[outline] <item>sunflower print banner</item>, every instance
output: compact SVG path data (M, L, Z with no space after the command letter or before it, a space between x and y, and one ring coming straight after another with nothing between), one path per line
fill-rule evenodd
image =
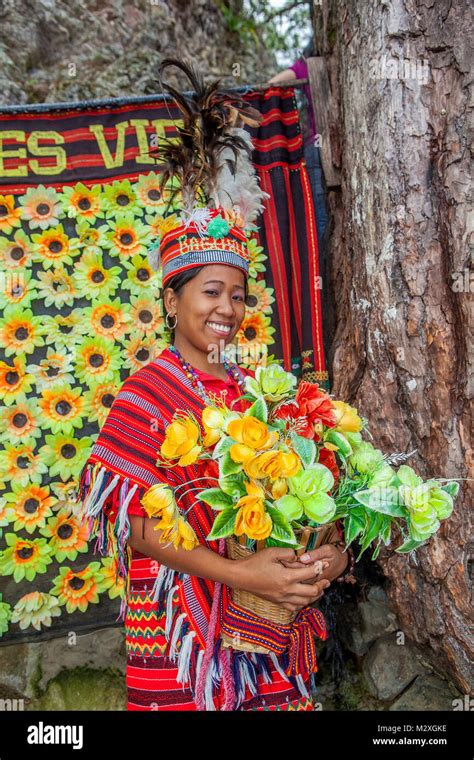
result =
M72 630L83 631L117 624L125 589L117 582L114 560L97 555L86 530L76 519L74 505L79 475L94 441L125 378L154 359L167 344L160 303L161 279L148 262L147 251L166 229L158 178L150 152L160 135L175 136L179 111L160 96L104 103L3 108L0 112L0 249L1 271L0 306L0 465L0 642L42 640ZM255 143L254 161L264 189L273 196L250 243L250 279L246 315L237 339L240 363L254 368L262 346L283 361L285 368L327 387L321 337L316 234L313 205L302 155L301 131L293 88L274 87L264 92L248 92L245 97L265 115L262 125L251 133Z

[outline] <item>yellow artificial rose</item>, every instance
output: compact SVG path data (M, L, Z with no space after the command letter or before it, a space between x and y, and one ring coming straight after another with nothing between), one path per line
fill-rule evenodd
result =
M273 480L281 476L281 464L279 460L279 451L267 451L244 461L243 468L245 472L250 478L259 479L263 479L270 476Z
M287 478L292 477L298 473L301 467L301 460L294 451L290 451L286 452L280 451L280 460L282 464L282 477Z
M283 478L278 478L273 482L271 489L272 497L276 500L287 494L288 490L288 486L287 481Z
M336 419L336 426L332 429L342 432L359 432L362 427L362 421L358 414L357 409L342 401L332 401L333 406L335 409L334 415Z
M213 407L206 407L202 413L202 421L205 432L205 436L202 444L207 448L212 446L219 441L223 433L223 427L225 420L223 413L220 409Z
M253 505L260 503L264 504L263 503L265 496L264 490L257 484L252 482L245 482L245 487L247 492L247 496L241 497L238 502L233 507L237 509L244 506Z
M266 538L271 534L272 528L272 521L270 517L265 511L263 502L257 501L258 502L241 507L238 512L234 531L236 535L246 534L250 539L261 540Z
M193 464L198 458L202 450L202 446L198 444L200 429L193 420L188 417L176 419L167 426L165 438L160 450L162 455L168 459L179 458L178 465L183 466Z
M176 549L179 546L186 550L191 550L198 546L199 542L193 529L186 520L181 517L180 516L177 528L177 536L173 542Z
M141 504L147 513L148 517L152 517L161 516L161 513L175 504L173 490L165 484L160 483L154 485L147 490L141 500Z
M272 447L278 439L278 432L274 431L270 432L266 424L256 418L251 416L231 420L228 424L226 430L227 434L245 448L236 449L235 445L230 448L230 457L234 459L232 451L239 457L233 461L244 461L249 456L253 456L257 450L264 450Z

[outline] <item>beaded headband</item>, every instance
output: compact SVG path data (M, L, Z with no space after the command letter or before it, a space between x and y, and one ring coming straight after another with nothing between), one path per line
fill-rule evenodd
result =
M177 126L178 139L161 138L157 146L161 174L160 185L162 196L166 191L170 213L159 226L161 234L148 251L153 270L161 269L163 286L179 272L208 264L223 264L239 268L247 277L249 270L249 253L247 244L250 233L257 229L253 221L263 209L263 200L271 196L260 189L258 178L251 162L252 142L249 134L244 128L236 126L237 120L255 127L261 122L262 115L236 94L219 89L219 81L206 85L193 65L178 59L165 59L159 67L160 81L163 89L173 96L183 118L183 126ZM190 96L163 82L160 75L167 66L176 66L188 77L194 89ZM175 202L180 195L178 211Z

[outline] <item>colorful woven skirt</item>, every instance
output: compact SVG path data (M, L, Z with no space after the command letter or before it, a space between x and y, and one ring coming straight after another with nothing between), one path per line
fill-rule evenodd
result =
M165 628L167 614L172 613L178 604L178 593L169 597L167 603L168 611L163 605L153 601L152 589L155 577L150 568L152 560L139 555L132 559L130 570L130 585L125 620L127 664L126 670L127 710L142 711L165 710L171 711L198 710L190 688L178 682L178 667L164 654L167 644ZM305 684L309 696L305 696L284 676L283 668L271 667L271 659L265 676L258 674L259 693L255 694L246 685L245 697L237 710L264 710L309 711L314 709L310 679ZM213 698L215 711L220 711L225 697L221 689ZM254 654L238 652L238 656L248 661L244 666L251 665ZM179 651L180 641L176 640L173 645Z

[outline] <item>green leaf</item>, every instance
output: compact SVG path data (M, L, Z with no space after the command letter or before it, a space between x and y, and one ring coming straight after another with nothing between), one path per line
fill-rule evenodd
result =
M215 520L211 530L207 537L207 540L215 540L233 535L238 511L232 507L225 509L219 513Z
M341 433L333 430L329 430L324 436L324 440L337 446L338 448L338 454L345 458L349 456L354 452L351 445L345 436Z
M270 536L278 541L282 541L293 546L297 544L296 536L290 524L281 512L270 505L266 500L265 504L266 510L272 519L273 525Z
M260 397L245 411L244 416L252 416L261 421L266 423L268 419L268 410L267 405L265 401L262 397Z
M379 553L381 546L381 542L380 539L371 557L371 560L375 560L377 557Z
M306 438L294 432L292 432L290 436L294 450L301 460L304 468L311 466L314 463L316 455L316 446L314 441Z
M460 488L460 484L454 481L441 486L441 489L447 492L453 499L454 500L457 496Z
M301 548L303 548L303 544L295 544L282 541L275 539L270 536L266 540L265 546L268 547L273 546L281 548L290 548L296 551Z
M346 544L349 544L364 530L366 522L365 513L362 508L352 508L344 524L344 533Z
M393 516L408 517L408 511L404 505L400 504L398 492L398 489L394 487L382 487L376 486L372 489L370 488L353 494L354 498L360 503L374 511L386 514Z
M213 509L220 510L233 506L233 501L230 495L225 493L219 488L211 488L200 491L196 498L203 501L212 507Z
M245 476L243 472L241 472L236 474L230 475L223 478L219 479L219 487L223 492L231 497L238 493L239 498L247 494L244 484Z
M426 540L418 541L413 539L409 539L400 546L395 551L399 553L407 553L417 549L420 546L426 542Z
M371 544L373 540L379 536L380 531L382 527L383 519L383 514L375 513L373 517L369 515L368 523L366 529L365 536L363 533L362 539L361 546L362 552Z
M240 472L242 468L242 464L234 462L230 456L229 452L226 452L223 456L219 461L219 478L223 477Z
M224 436L218 442L215 447L212 454L212 458L216 459L228 452L231 446L237 442L228 436Z

